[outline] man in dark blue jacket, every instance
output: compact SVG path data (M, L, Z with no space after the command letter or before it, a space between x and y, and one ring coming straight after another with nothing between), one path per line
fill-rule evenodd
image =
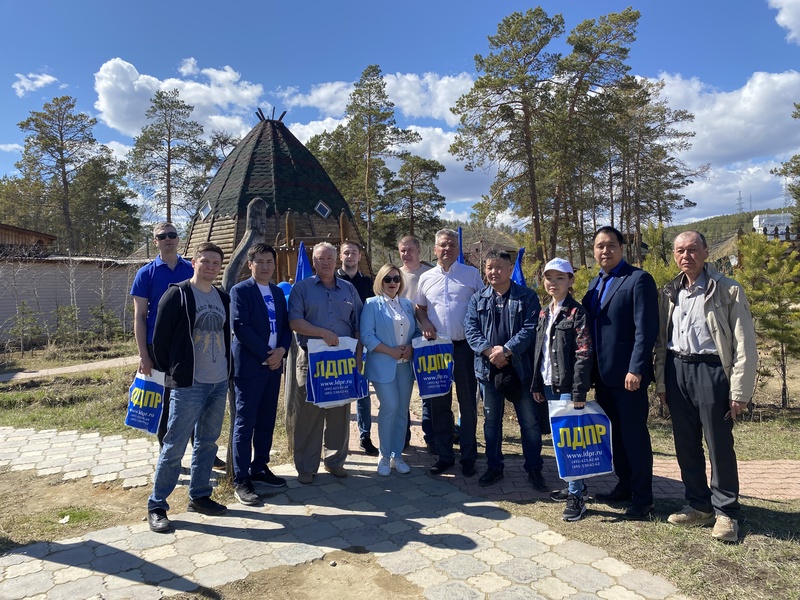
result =
M153 338L153 349L156 366L166 373L168 386L172 388L172 398L168 426L155 472L153 490L148 501L148 520L151 531L164 532L172 529L167 514L169 507L167 499L176 486L181 468L181 463L190 435L194 431L194 440L189 492L189 511L210 515L221 515L227 508L211 499L210 476L223 421L228 385L231 369L229 295L212 284L221 271L223 252L217 245L207 242L199 246L192 259L193 275L189 280L170 286L159 302Z
M529 350L535 342L540 303L536 292L512 282L513 263L508 252L488 252L485 263L485 275L489 285L471 297L464 325L466 339L475 354L475 375L479 382L484 405L484 430L488 468L478 481L481 486L490 486L504 477L504 460L502 449L502 424L506 397L512 401L519 421L525 469L530 483L538 491L548 491L542 472L543 461L541 455L542 442L536 404L530 391L532 374Z
M236 410L233 433L234 494L242 504L253 505L260 503L253 482L259 482L271 487L280 487L286 484L285 479L275 476L268 467L270 457L284 357L291 343L291 331L288 324L288 312L284 294L271 280L276 265L276 252L271 246L261 243L252 246L248 252L248 267L252 276L231 288L231 307L234 337L232 345Z
M647 387L654 380L653 363L653 349L658 332L658 302L656 285L651 275L643 270L632 266L623 260L623 235L613 227L605 226L596 231L593 241L594 256L601 270L599 276L592 280L582 302L593 321L591 331L595 348L593 376L597 400L611 421L614 465L619 482L609 494L597 494L598 499L611 502L632 501L624 516L629 519L647 519L653 510L652 478L653 462L651 442L647 425L649 407Z

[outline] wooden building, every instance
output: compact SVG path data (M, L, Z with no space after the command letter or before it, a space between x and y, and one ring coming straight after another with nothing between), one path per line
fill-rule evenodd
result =
M275 277L276 282L288 281L294 277L299 242L303 241L309 256L314 244L325 240L337 246L344 240L356 241L363 247L363 242L348 204L318 161L289 130L281 120L266 119L259 110L260 121L226 158L199 202L197 213L191 221L185 243L184 254L189 255L201 242L210 241L220 246L226 255L223 267L227 266L234 251L244 238L247 227L247 208L258 197L266 203L266 214L258 217L259 237L274 247L278 255ZM366 252L362 252L361 272L372 273Z
M57 239L56 236L10 225L0 224L0 256L5 257L39 257L48 255L51 251L53 242Z

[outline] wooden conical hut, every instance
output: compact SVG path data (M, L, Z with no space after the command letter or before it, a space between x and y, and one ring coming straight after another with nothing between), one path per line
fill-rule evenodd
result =
M258 111L260 121L241 141L224 161L199 202L197 211L190 224L185 248L188 253L201 243L210 241L220 246L225 254L224 268L245 235L247 224L247 207L254 199L261 198L266 204L266 222L261 224L264 241L274 246L278 255L275 277L277 282L290 280L294 278L298 244L303 241L309 254L315 243L327 241L337 246L344 240L356 241L363 246L363 241L353 219L353 215L346 201L316 158L289 130L281 120L267 119ZM362 252L361 272L371 273L369 258Z

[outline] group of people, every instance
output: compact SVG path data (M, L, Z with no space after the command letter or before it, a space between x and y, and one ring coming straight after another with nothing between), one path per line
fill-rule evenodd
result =
M177 483L183 451L194 432L189 510L215 515L226 509L211 499L210 475L223 416L228 377L233 376L236 410L232 447L235 496L243 504L258 504L254 481L277 487L286 483L268 468L283 362L295 333L294 392L287 400L287 430L299 483L311 485L320 466L336 477L345 477L349 440L350 404L328 409L307 401L308 339L315 338L337 347L340 337L356 338L359 366L378 396L378 447L372 443L369 397L356 400L360 446L365 453L378 456L377 474L383 476L411 471L402 454L410 439L409 405L413 387L413 339L446 337L452 344L453 377L459 420L457 437L452 392L423 400L421 423L426 446L436 458L429 472L438 476L456 466L455 439L460 447L460 467L465 478L477 475L478 388L483 402L486 469L477 481L487 487L503 479L502 424L506 399L512 403L519 423L525 469L531 486L540 493L551 491L543 475L542 442L547 400L567 400L581 410L590 388L611 422L616 486L597 500L629 503L624 515L629 519L647 519L653 511L653 456L648 428L648 386L655 380L659 399L671 409L677 457L689 504L667 521L686 526L714 524L713 537L727 542L738 539L739 489L731 425L752 398L757 358L752 317L742 288L707 264L708 246L700 232L686 231L674 240L674 259L682 273L659 293L651 275L623 260L624 236L612 227L602 227L593 235L593 254L600 270L580 303L571 295L575 272L568 261L556 257L543 268L543 286L550 300L542 309L537 293L512 281L513 259L507 252L492 252L485 258L484 279L476 268L458 262L458 233L445 229L436 233L433 268L420 261L420 240L408 235L397 242L401 265L383 264L374 280L359 271L360 247L349 240L340 246L341 268L337 270L337 249L326 241L313 246L313 276L295 283L288 300L272 282L276 250L261 243L247 253L251 277L233 287L230 296L212 285L221 270L223 252L210 242L195 250L188 279L185 260L163 257L167 242L178 243L171 223L155 227L154 240L162 255L140 271L159 285L152 293L133 283L141 371L147 372L155 365L167 373L172 398L148 511L152 531L169 531L167 498ZM579 479L549 494L553 500L566 502L562 518L572 522L585 516L588 487ZM706 476L703 436L713 468L710 486Z

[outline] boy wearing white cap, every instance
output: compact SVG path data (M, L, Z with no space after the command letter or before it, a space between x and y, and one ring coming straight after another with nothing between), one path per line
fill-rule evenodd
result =
M572 400L575 409L584 408L587 392L590 388L593 354L590 330L586 310L571 295L574 278L573 268L567 260L555 258L545 265L543 277L545 289L552 300L549 304L541 310L534 353L534 371L531 390L536 401L555 400ZM583 479L570 481L567 489L554 492L550 497L555 500L566 500L566 506L562 516L565 521L576 521L581 519L585 512L585 498L588 492Z

